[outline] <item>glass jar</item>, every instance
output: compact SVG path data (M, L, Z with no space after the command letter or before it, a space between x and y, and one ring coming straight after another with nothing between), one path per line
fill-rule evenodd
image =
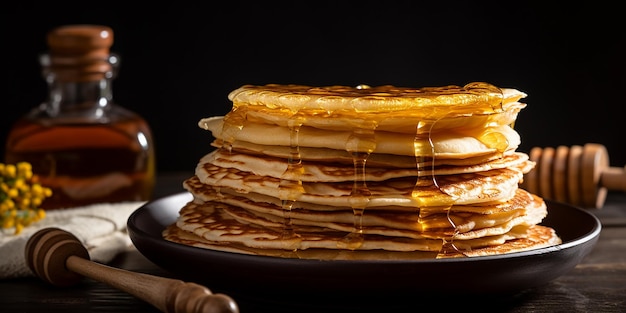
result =
M25 161L31 163L34 174L39 175L41 184L52 189L53 195L42 203L43 209L59 209L101 203L150 200L154 186L155 176L155 154L151 130L147 122L139 115L113 102L112 82L118 71L119 57L109 52L113 42L113 30L107 26L93 25L65 25L52 30L47 37L49 52L41 55L40 61L48 88L48 99L17 121L10 130L6 144L5 163L14 163Z

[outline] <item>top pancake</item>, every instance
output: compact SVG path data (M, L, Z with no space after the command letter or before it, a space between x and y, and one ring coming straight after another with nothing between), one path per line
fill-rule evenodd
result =
M287 85L243 86L229 94L229 99L233 101L233 114L238 114L241 118L233 118L233 123L238 124L237 119L286 127L298 125L330 130L352 129L356 128L372 130L418 134L435 133L442 130L481 128L485 125L508 125L514 122L520 110L527 105L517 101L527 96L523 92L509 88L501 89L485 83L471 83L462 87L456 86L413 88L402 88L388 85L375 87L363 86L353 87L339 86L313 87L298 85Z
M472 83L462 87L454 86L414 88L404 88L386 85L374 87L363 85L355 87L339 86L315 87L299 85L281 85L273 84L262 86L245 85L231 92L228 97L232 101L235 108L243 104L247 105L262 106L274 109L287 109L293 112L304 110L332 112L345 110L363 113L373 113L407 111L413 111L423 117L440 118L442 113L451 112L459 116L487 114L505 111L527 94L514 89L501 89L487 83Z

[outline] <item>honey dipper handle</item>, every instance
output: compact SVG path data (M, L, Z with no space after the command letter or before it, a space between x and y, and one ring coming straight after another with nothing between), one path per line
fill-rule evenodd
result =
M626 166L624 167L611 167L604 169L602 173L601 172L600 184L610 190L621 191L626 191Z
M239 312L237 304L228 296L221 294L213 294L206 288L198 284L140 273L122 270L87 260L77 256L70 256L66 261L66 266L71 271L107 284L141 299L151 304L163 312L173 313L192 312L226 312L235 313Z

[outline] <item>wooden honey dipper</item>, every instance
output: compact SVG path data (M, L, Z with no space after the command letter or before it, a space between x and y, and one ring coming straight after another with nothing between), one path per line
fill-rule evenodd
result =
M25 246L25 258L28 266L37 276L54 285L61 286L67 286L75 284L85 276L107 284L137 297L151 304L163 312L226 312L235 313L239 312L238 306L229 296L222 294L212 294L206 287L193 283L189 283L178 280L127 271L107 266L91 261L87 250L73 234L57 228L45 228L32 235Z
M626 191L626 167L610 167L608 152L605 146L595 143L588 143L583 146L576 145L569 147L563 146L542 148L538 147L532 148L529 154L530 160L536 162L535 168L525 175L521 187L528 191L544 198L580 206L584 208L601 208L604 204L608 190L615 190Z

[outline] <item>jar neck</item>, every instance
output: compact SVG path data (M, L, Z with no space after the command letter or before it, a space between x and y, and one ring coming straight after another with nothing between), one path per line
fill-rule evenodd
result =
M113 99L112 88L112 80L115 78L119 64L117 56L112 55L101 65L97 67L90 67L84 64L70 64L72 65L54 63L48 54L43 54L40 59L43 71L43 75L48 85L47 111L52 115L59 114L65 112L79 112L83 111L102 110L112 104Z
M110 87L110 79L103 79L95 81L87 81L77 82L56 80L51 73L47 78L49 88L48 103L53 106L58 107L78 109L83 108L90 108L94 106L107 107L112 100L112 91Z

